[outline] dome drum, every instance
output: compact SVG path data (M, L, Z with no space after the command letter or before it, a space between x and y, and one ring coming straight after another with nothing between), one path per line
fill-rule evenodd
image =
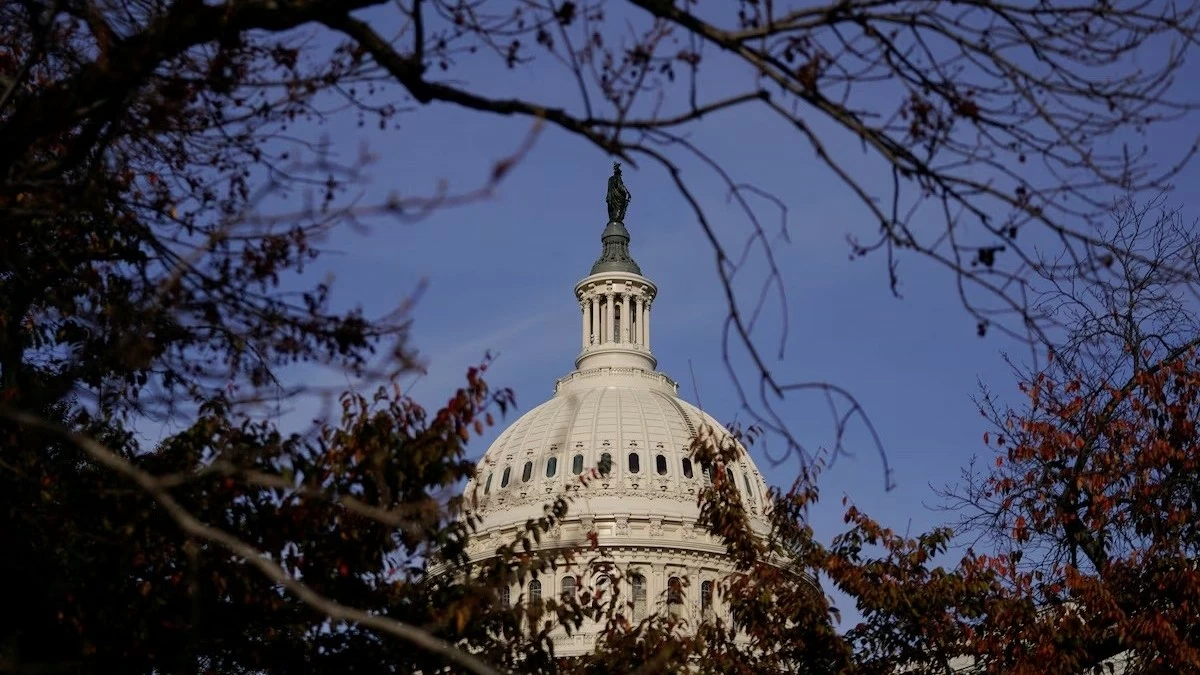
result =
M707 616L726 611L719 586L732 570L723 552L669 551L653 547L631 546L612 546L605 549L606 558L603 562L579 564L525 583L525 588L515 587L509 593L510 597L517 597L522 593L531 594L530 586L535 584L542 597L583 590L590 591L614 582L620 584L622 612L630 612L636 621L654 612L669 612L680 616L692 623ZM556 634L554 639L557 656L573 656L583 654L591 650L602 627L586 623L572 635Z

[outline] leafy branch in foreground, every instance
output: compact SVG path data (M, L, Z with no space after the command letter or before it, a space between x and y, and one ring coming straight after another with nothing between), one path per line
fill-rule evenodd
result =
M6 417L29 428L40 429L59 435L85 452L94 462L130 481L150 495L190 539L217 545L259 571L262 575L332 621L351 623L395 636L416 647L480 675L496 675L499 673L475 657L416 627L386 616L381 616L343 605L314 591L260 551L227 532L206 524L195 517L174 498L160 479L138 468L124 458L89 437L72 432L33 415L5 410Z

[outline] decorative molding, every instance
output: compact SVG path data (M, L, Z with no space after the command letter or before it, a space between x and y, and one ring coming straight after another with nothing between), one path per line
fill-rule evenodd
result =
M669 387L674 394L678 392L678 383L663 373L630 366L606 366L574 371L556 380L555 391L559 391L564 384L593 379L603 378L609 376L620 376L631 377L665 385Z
M629 536L630 534L629 520L627 516L617 516L615 520L615 528L614 532L616 536Z

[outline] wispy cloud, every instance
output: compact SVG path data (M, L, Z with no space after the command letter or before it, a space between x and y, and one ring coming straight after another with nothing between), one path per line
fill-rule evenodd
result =
M509 366L516 368L535 360L537 355L549 350L556 351L571 344L570 335L574 327L559 310L544 309L523 315L514 316L506 314L495 315L489 325L479 327L479 331L470 337L456 342L424 339L420 343L434 346L421 352L420 356L427 370L412 387L410 393L420 398L429 395L437 396L458 386L467 367L479 363L488 352L499 357L497 364L502 373Z

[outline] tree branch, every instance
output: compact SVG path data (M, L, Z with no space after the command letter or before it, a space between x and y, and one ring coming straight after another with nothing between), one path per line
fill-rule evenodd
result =
M97 441L31 414L11 409L0 409L0 415L15 422L53 433L73 443L99 464L133 482L160 504L186 534L219 545L256 568L269 579L285 588L302 601L333 620L359 624L378 631L392 635L479 675L500 675L500 672L467 653L417 627L384 616L372 615L341 604L314 591L251 546L224 531L201 522L172 497L162 480L140 469Z

